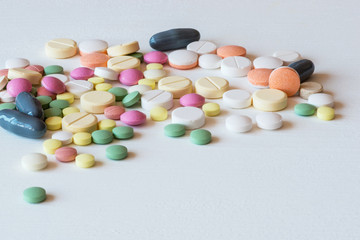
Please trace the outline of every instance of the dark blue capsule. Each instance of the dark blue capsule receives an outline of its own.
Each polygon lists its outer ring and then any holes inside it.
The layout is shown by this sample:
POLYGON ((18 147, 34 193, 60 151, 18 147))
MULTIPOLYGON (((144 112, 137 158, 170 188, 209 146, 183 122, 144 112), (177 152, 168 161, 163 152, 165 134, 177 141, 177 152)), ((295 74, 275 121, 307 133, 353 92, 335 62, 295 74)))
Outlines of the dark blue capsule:
POLYGON ((310 77, 313 73, 315 69, 315 67, 312 61, 307 59, 303 59, 298 61, 297 61, 290 64, 288 67, 290 67, 297 71, 300 77, 300 81, 301 83, 305 81, 310 78, 310 77))
POLYGON ((190 28, 179 28, 175 29, 172 29, 154 34, 150 39, 149 43, 152 48, 157 50, 160 51, 165 51, 178 49, 185 48, 188 44, 192 42, 197 41, 200 39, 200 34, 197 30, 190 28))
POLYGON ((43 137, 47 130, 46 125, 41 119, 37 118, 15 110, 8 109, 0 110, 0 126, 6 130, 13 133, 23 137, 32 138, 39 138, 43 137))
POLYGON ((15 98, 16 107, 19 111, 28 115, 43 119, 44 118, 44 114, 41 102, 31 94, 27 92, 21 92, 21 93, 17 95, 16 100, 15 98))

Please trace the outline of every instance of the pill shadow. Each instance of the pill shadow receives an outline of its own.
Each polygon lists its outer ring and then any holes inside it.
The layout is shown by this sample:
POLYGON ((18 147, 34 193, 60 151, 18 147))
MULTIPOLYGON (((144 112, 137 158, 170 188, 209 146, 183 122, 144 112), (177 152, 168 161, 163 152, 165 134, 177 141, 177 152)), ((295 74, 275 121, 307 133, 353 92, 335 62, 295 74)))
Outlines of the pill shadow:
POLYGON ((45 170, 52 170, 58 167, 58 163, 50 161, 49 161, 47 166, 45 170))
POLYGON ((135 131, 133 137, 129 139, 124 139, 126 142, 126 140, 137 139, 141 138, 142 134, 138 132, 135 131))
POLYGON ((96 167, 102 167, 104 164, 104 162, 100 161, 95 161, 95 163, 94 167, 98 168, 96 167))
POLYGON ((46 198, 44 202, 53 202, 55 200, 55 196, 52 194, 48 194, 47 193, 46 198))
POLYGON ((131 152, 128 152, 128 156, 124 159, 122 160, 134 160, 135 159, 137 154, 133 152, 129 151, 131 152))
POLYGON ((206 117, 206 124, 203 126, 206 128, 214 126, 218 123, 217 122, 216 118, 212 117, 206 117))
POLYGON ((298 102, 297 100, 292 98, 288 98, 287 105, 286 109, 294 109, 295 105, 299 103, 298 102))
POLYGON ((215 144, 219 142, 220 141, 219 137, 215 136, 212 136, 212 138, 210 144, 215 144))
POLYGON ((344 118, 342 114, 335 114, 335 116, 333 120, 340 120, 344 118))
POLYGON ((315 73, 306 81, 313 81, 321 83, 322 85, 326 84, 326 83, 328 80, 330 76, 329 74, 325 73, 315 73))
POLYGON ((245 57, 249 59, 253 62, 254 60, 255 58, 256 60, 257 56, 253 54, 246 54, 246 56, 245 57))
POLYGON ((335 102, 334 105, 335 110, 336 109, 340 109, 344 107, 344 104, 341 102, 335 102))
POLYGON ((293 128, 294 124, 291 122, 287 121, 283 121, 283 124, 281 128, 279 129, 286 130, 293 128))

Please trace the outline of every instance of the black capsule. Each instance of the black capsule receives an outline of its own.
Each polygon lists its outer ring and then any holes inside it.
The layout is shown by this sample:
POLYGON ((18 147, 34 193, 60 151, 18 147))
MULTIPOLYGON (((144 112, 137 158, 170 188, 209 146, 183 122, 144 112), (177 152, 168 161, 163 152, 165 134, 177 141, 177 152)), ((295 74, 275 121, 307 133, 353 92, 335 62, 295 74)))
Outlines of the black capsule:
POLYGON ((13 133, 23 137, 32 138, 40 138, 45 135, 47 128, 45 122, 40 119, 15 110, 5 109, 0 111, 0 126, 6 130, 13 133))
POLYGON ((197 30, 190 28, 179 28, 177 29, 172 29, 154 34, 150 39, 149 43, 152 48, 161 51, 175 50, 176 49, 185 48, 188 44, 192 42, 197 41, 200 39, 200 34, 197 30))
POLYGON ((44 114, 41 103, 37 98, 33 97, 30 93, 26 92, 21 92, 21 93, 17 95, 16 100, 15 98, 16 107, 19 111, 28 115, 43 119, 44 118, 44 114))
POLYGON ((297 61, 290 64, 288 67, 290 67, 297 71, 300 77, 300 81, 301 83, 305 81, 310 78, 310 77, 313 73, 315 69, 315 67, 312 61, 307 59, 303 59, 298 61, 297 61))

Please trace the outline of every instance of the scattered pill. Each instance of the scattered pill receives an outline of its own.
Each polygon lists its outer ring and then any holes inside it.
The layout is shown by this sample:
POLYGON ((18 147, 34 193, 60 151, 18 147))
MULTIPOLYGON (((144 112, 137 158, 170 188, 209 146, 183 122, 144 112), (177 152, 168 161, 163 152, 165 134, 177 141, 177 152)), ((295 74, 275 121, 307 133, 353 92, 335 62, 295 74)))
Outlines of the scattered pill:
POLYGON ((94 71, 94 75, 98 77, 100 77, 107 80, 116 81, 118 80, 119 73, 109 68, 103 67, 96 67, 94 71))
POLYGON ((226 58, 222 60, 221 65, 221 71, 225 76, 234 77, 241 77, 246 76, 251 69, 252 65, 251 61, 247 58, 239 56, 232 56, 226 58))
POLYGON ((221 57, 215 54, 204 54, 199 57, 198 62, 199 67, 206 69, 217 69, 221 67, 221 63, 222 59, 221 57))
POLYGON ((55 157, 58 161, 63 162, 69 162, 74 161, 77 155, 77 150, 75 148, 71 147, 60 147, 62 148, 58 148, 55 152, 55 157))
POLYGON ((179 103, 183 106, 202 107, 202 106, 205 102, 205 98, 202 96, 196 93, 190 93, 181 97, 179 103))
POLYGON ((239 133, 247 132, 251 130, 253 125, 252 120, 250 117, 243 115, 234 115, 226 118, 225 123, 226 128, 230 131, 234 132, 239 133))
POLYGON ((125 110, 122 106, 109 106, 104 109, 104 114, 106 118, 114 120, 119 120, 121 115, 122 114, 126 111, 125 110))
POLYGON ((71 78, 72 78, 76 80, 87 80, 92 77, 94 76, 94 70, 91 69, 86 67, 80 67, 73 69, 70 73, 71 78))
POLYGON ((217 47, 213 42, 207 41, 194 41, 187 45, 187 50, 195 52, 200 55, 205 54, 212 54, 216 53, 216 49, 217 47))
POLYGON ((134 135, 134 133, 133 128, 132 128, 128 126, 120 126, 112 129, 112 132, 113 134, 116 139, 129 139, 133 137, 134 135))
POLYGON ((81 168, 90 168, 94 166, 95 164, 95 157, 91 154, 80 154, 76 156, 75 161, 76 165, 81 168))
POLYGON ((108 49, 108 44, 106 41, 97 39, 89 39, 91 40, 86 40, 79 43, 79 51, 80 55, 85 55, 91 53, 97 52, 98 53, 106 53, 107 47, 108 49))
POLYGON ((101 83, 96 85, 95 86, 95 90, 98 91, 107 91, 111 89, 113 87, 112 84, 108 83, 101 83))
POLYGON ((316 82, 312 82, 308 81, 310 82, 305 82, 300 84, 300 97, 307 100, 311 94, 319 93, 323 91, 323 87, 320 83, 316 82))
POLYGON ((317 117, 322 120, 329 121, 333 119, 334 119, 335 115, 335 110, 333 108, 326 106, 322 106, 317 108, 317 117))
POLYGON ((218 116, 220 113, 220 108, 219 104, 215 103, 205 103, 202 107, 202 109, 203 111, 206 116, 211 117, 218 116))
POLYGON ((42 80, 41 82, 42 86, 48 90, 49 91, 56 94, 60 94, 65 92, 66 90, 65 84, 60 80, 54 77, 45 76, 42 80))
POLYGON ((60 140, 54 139, 48 139, 43 142, 43 149, 46 154, 54 154, 56 150, 57 149, 61 147, 62 146, 62 142, 60 140))
POLYGON ((136 58, 142 63, 144 61, 144 57, 143 53, 139 52, 133 52, 135 53, 127 54, 127 56, 130 56, 136 58))
POLYGON ((226 105, 231 108, 246 108, 250 106, 251 104, 251 95, 248 91, 240 89, 234 89, 228 91, 223 94, 223 100, 226 105))
POLYGON ((46 155, 39 153, 30 153, 23 156, 22 155, 21 161, 23 168, 30 171, 38 171, 43 169, 47 167, 48 163, 48 159, 46 155))
POLYGON ((310 104, 304 103, 300 103, 295 105, 294 110, 295 113, 300 116, 311 116, 315 113, 316 109, 316 107, 310 104))
POLYGON ((298 52, 289 50, 281 50, 273 53, 273 57, 276 57, 282 60, 284 64, 284 65, 288 65, 292 63, 301 59, 301 55, 298 52))
POLYGON ((42 78, 42 74, 38 73, 38 72, 26 69, 18 68, 12 68, 14 69, 9 69, 7 77, 12 80, 18 78, 23 78, 28 80, 32 85, 36 85, 40 84, 41 78, 42 78))
POLYGON ((192 143, 199 145, 205 145, 211 142, 212 138, 210 131, 203 129, 199 129, 191 131, 190 135, 190 139, 192 143))
POLYGON ((5 62, 5 68, 9 69, 14 68, 24 68, 30 65, 30 64, 29 60, 28 60, 24 58, 10 58, 12 59, 7 59, 5 62))
POLYGON ((152 108, 151 107, 150 114, 150 118, 155 121, 163 121, 167 119, 168 117, 168 112, 166 108, 160 106, 156 106, 152 108))
POLYGON ((0 90, 4 89, 8 82, 8 78, 5 76, 0 76, 0 90))
POLYGON ((51 107, 49 108, 57 108, 61 109, 61 110, 66 108, 70 106, 69 102, 66 100, 52 100, 54 101, 50 102, 49 106, 51 107))
POLYGON ((286 93, 288 97, 295 95, 298 91, 300 87, 300 78, 296 71, 294 69, 284 66, 286 67, 281 67, 276 69, 272 71, 269 77, 269 88, 273 89, 277 89, 282 91, 286 93))
POLYGON ((141 98, 141 94, 137 91, 133 91, 135 92, 132 92, 128 94, 123 98, 122 103, 124 107, 130 107, 136 104, 141 98))
POLYGON ((44 117, 45 119, 51 117, 56 116, 60 117, 64 116, 62 114, 62 110, 59 108, 50 108, 52 107, 45 109, 44 112, 44 117))
POLYGON ((44 115, 43 108, 42 110, 42 105, 39 100, 31 95, 30 93, 26 92, 22 92, 17 95, 15 102, 17 110, 31 116, 43 119, 44 115))
MULTIPOLYGON (((154 90, 156 86, 156 81, 153 79, 148 79, 144 78, 146 79, 141 79, 138 81, 138 85, 148 85, 150 88, 150 90, 154 90)), ((142 94, 141 91, 140 93, 142 94)))
POLYGON ((107 52, 110 57, 114 57, 121 56, 129 54, 136 52, 140 49, 138 41, 133 41, 131 42, 112 46, 107 49, 107 52))
POLYGON ((64 100, 68 102, 70 104, 72 104, 74 102, 74 98, 75 98, 74 94, 67 92, 66 93, 58 94, 56 95, 56 99, 59 100, 64 100))
POLYGON ((106 130, 110 132, 112 131, 112 129, 116 127, 116 122, 114 120, 110 119, 105 119, 98 122, 98 129, 101 130, 106 130))
POLYGON ((306 59, 302 59, 302 60, 297 61, 290 64, 289 67, 293 68, 298 74, 299 74, 301 83, 305 81, 310 78, 313 73, 315 69, 314 63, 310 60, 306 59))
POLYGON ((139 70, 135 69, 125 69, 120 73, 119 78, 120 83, 121 83, 128 86, 136 85, 140 79, 144 78, 144 77, 143 73, 139 70))
POLYGON ((163 107, 168 110, 172 108, 173 106, 173 97, 171 93, 166 91, 160 90, 152 90, 144 92, 141 98, 141 104, 142 108, 146 110, 150 110, 154 107, 163 107))
POLYGON ((229 83, 226 79, 218 77, 204 77, 199 79, 198 79, 195 84, 195 90, 197 94, 199 94, 204 97, 210 99, 221 98, 226 91, 227 91, 229 87, 229 83))
POLYGON ((164 131, 165 135, 169 137, 179 137, 185 135, 186 131, 185 125, 173 123, 174 124, 169 124, 165 126, 164 131))
POLYGON ((57 116, 52 116, 54 117, 50 117, 45 120, 45 123, 47 127, 47 131, 48 130, 54 131, 59 130, 61 129, 62 119, 61 117, 57 116))
POLYGON ((225 58, 235 56, 240 56, 245 57, 246 55, 246 49, 243 47, 235 45, 226 45, 228 46, 223 46, 217 49, 217 55, 221 57, 221 58, 225 58))
POLYGON ((261 56, 263 57, 259 57, 255 59, 254 58, 253 65, 255 69, 257 68, 274 69, 281 67, 283 65, 283 61, 279 58, 271 56, 261 56))
POLYGON ((0 69, 0 76, 6 76, 7 78, 8 72, 10 70, 7 69, 0 69))
POLYGON ((40 203, 46 200, 46 192, 44 188, 38 187, 32 187, 25 189, 23 192, 23 198, 26 202, 35 204, 36 203, 40 203))
POLYGON ((122 100, 128 93, 127 89, 120 87, 112 87, 112 88, 107 91, 111 93, 115 96, 116 103, 117 102, 122 101, 122 100))
POLYGON ((196 67, 198 63, 198 54, 194 52, 186 50, 177 50, 172 52, 171 52, 168 57, 169 61, 169 65, 174 68, 182 70, 190 69, 196 67))
POLYGON ((146 70, 157 69, 163 69, 163 65, 159 63, 150 63, 146 65, 146 70))
POLYGON ((130 93, 137 91, 138 92, 142 95, 143 94, 148 91, 152 90, 151 86, 147 85, 145 85, 139 84, 141 85, 136 85, 129 87, 127 92, 130 93))
POLYGON ((269 79, 270 75, 273 70, 271 69, 261 68, 257 68, 249 71, 247 76, 249 83, 253 86, 257 88, 267 88, 269 85, 269 79))
POLYGON ((184 125, 188 129, 192 129, 201 128, 205 123, 205 117, 204 112, 200 109, 196 107, 180 107, 173 110, 172 115, 172 123, 176 123, 184 125))
POLYGON ((35 71, 43 75, 44 73, 44 67, 40 65, 30 65, 26 67, 25 68, 25 69, 35 71))
POLYGON ((59 59, 69 58, 77 54, 77 44, 74 40, 63 38, 57 38, 59 39, 54 39, 46 43, 45 48, 46 55, 49 57, 59 59))
POLYGON ((140 65, 140 60, 136 58, 129 56, 117 56, 119 57, 115 57, 108 60, 107 64, 108 68, 109 68, 119 73, 124 70, 129 69, 138 69, 140 65))
POLYGON ((13 103, 1 103, 0 106, 0 110, 6 109, 10 109, 14 110, 16 109, 16 105, 13 103))
POLYGON ((75 81, 70 81, 66 83, 66 87, 67 91, 73 94, 75 98, 80 98, 82 94, 86 93, 87 92, 92 91, 94 87, 92 83, 86 80, 73 80, 75 81))
POLYGON ((143 113, 139 111, 135 110, 131 110, 124 113, 120 116, 120 120, 124 123, 131 126, 135 126, 143 124, 146 122, 146 115, 143 113))
POLYGON ((112 142, 114 137, 111 131, 103 130, 97 130, 93 132, 92 131, 91 137, 92 135, 92 141, 96 144, 108 144, 112 142))
POLYGON ((96 85, 100 84, 105 82, 105 79, 101 77, 92 77, 87 80, 92 83, 93 83, 93 84, 96 88, 96 85))
POLYGON ((7 93, 14 97, 16 97, 19 93, 24 92, 31 92, 32 86, 29 80, 22 78, 14 78, 16 79, 12 79, 7 85, 7 93))
POLYGON ((126 147, 122 145, 113 145, 106 148, 106 154, 107 158, 111 159, 112 160, 121 160, 127 157, 128 155, 128 151, 126 147))
POLYGON ((282 118, 280 114, 272 112, 264 112, 257 114, 256 117, 257 126, 262 129, 269 130, 275 130, 281 128, 283 124, 282 118))
POLYGON ((92 132, 96 130, 98 121, 95 115, 93 115, 89 113, 81 112, 76 112, 78 113, 73 113, 66 116, 62 119, 62 128, 64 131, 68 131, 73 133, 82 132, 92 132))
POLYGON ((164 53, 160 51, 153 51, 144 55, 144 59, 145 63, 149 63, 147 64, 154 63, 165 64, 167 62, 168 58, 168 56, 164 53))
POLYGON ((156 81, 154 82, 158 82, 158 81, 166 76, 166 71, 162 69, 152 69, 144 71, 144 73, 143 73, 145 78, 148 79, 152 79, 156 81))
POLYGON ((187 94, 192 92, 192 81, 189 79, 185 77, 179 76, 169 76, 171 77, 166 77, 162 79, 158 82, 158 88, 161 90, 167 91, 172 93, 174 98, 176 99, 181 97, 187 94))
POLYGON ((64 70, 62 66, 58 65, 50 65, 46 67, 45 66, 44 71, 45 75, 58 74, 63 74, 64 72, 64 70))
POLYGON ((0 101, 4 103, 14 102, 15 101, 15 97, 13 97, 13 96, 9 94, 7 90, 3 90, 1 91, 0 92, 0 101))
POLYGON ((176 29, 172 29, 154 34, 151 38, 150 37, 149 43, 152 48, 157 50, 160 51, 165 51, 178 49, 185 48, 188 44, 192 42, 197 41, 200 39, 200 34, 197 30, 190 28, 178 28, 176 29))
POLYGON ((98 53, 94 52, 96 53, 91 53, 81 56, 80 60, 80 64, 85 67, 92 68, 90 69, 94 69, 97 67, 107 67, 107 61, 108 61, 110 57, 107 55, 103 53, 98 53))
POLYGON ((283 91, 275 89, 261 89, 254 92, 252 97, 253 99, 253 104, 254 108, 263 111, 271 111, 269 112, 279 111, 287 107, 287 96, 283 91))
POLYGON ((85 146, 91 144, 92 140, 91 134, 87 132, 78 132, 73 135, 73 143, 80 146, 85 146))
POLYGON ((310 95, 308 98, 308 103, 317 107, 325 106, 332 107, 334 106, 334 99, 332 95, 324 93, 317 93, 310 95))
POLYGON ((101 114, 99 113, 104 113, 104 109, 114 104, 115 102, 115 96, 112 94, 106 91, 92 91, 86 93, 81 96, 80 101, 82 109, 90 113, 96 113, 101 114))
POLYGON ((55 132, 52 136, 52 139, 56 139, 62 142, 62 146, 68 145, 72 143, 72 139, 73 135, 71 132, 65 131, 57 131, 59 132, 55 132))

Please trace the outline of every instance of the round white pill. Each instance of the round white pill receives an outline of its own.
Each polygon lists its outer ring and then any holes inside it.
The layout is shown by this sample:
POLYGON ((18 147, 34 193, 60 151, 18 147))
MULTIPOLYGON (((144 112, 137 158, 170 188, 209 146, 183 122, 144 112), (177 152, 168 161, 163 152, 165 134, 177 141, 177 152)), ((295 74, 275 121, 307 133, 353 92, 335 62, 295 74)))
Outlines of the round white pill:
POLYGON ((1 91, 0 92, 0 101, 6 103, 10 102, 14 102, 15 101, 15 97, 11 96, 7 91, 8 90, 3 90, 1 91))
POLYGON ((150 69, 143 72, 145 78, 148 79, 152 79, 156 81, 157 83, 162 77, 163 79, 166 75, 166 71, 162 69, 150 69))
POLYGON ((334 106, 334 99, 332 95, 324 93, 317 93, 310 95, 308 98, 308 103, 317 107, 325 106, 332 107, 334 106))
POLYGON ((64 83, 68 82, 69 81, 69 77, 67 75, 61 74, 48 74, 50 75, 45 75, 47 76, 54 77, 58 79, 64 83))
POLYGON ((30 64, 29 60, 28 60, 24 58, 10 58, 12 59, 7 59, 5 63, 5 68, 9 69, 12 68, 24 68, 30 65, 30 64))
POLYGON ((226 118, 225 125, 227 129, 233 132, 239 133, 242 132, 246 132, 251 130, 253 125, 252 120, 250 117, 243 115, 234 115, 226 118))
POLYGON ((150 90, 152 91, 147 91, 142 94, 141 101, 141 106, 146 110, 150 110, 154 107, 163 107, 168 110, 172 108, 173 106, 173 95, 169 92, 161 90, 150 90))
POLYGON ((151 86, 147 85, 134 85, 128 88, 128 93, 135 92, 133 91, 137 91, 141 94, 143 94, 148 91, 152 90, 151 86))
POLYGON ((119 73, 109 68, 103 67, 96 67, 94 70, 94 74, 95 76, 104 78, 105 80, 109 80, 114 81, 118 80, 119 73))
POLYGON ((108 47, 108 43, 106 41, 97 39, 90 39, 92 40, 88 40, 80 42, 78 46, 80 51, 82 55, 83 54, 98 52, 104 52, 106 51, 108 47))
POLYGON ((221 64, 222 58, 216 54, 203 54, 205 55, 201 55, 198 60, 199 63, 198 63, 201 68, 208 69, 215 69, 220 68, 221 64))
POLYGON ((304 99, 308 99, 310 95, 317 93, 319 93, 323 91, 323 87, 320 83, 316 82, 305 82, 301 84, 300 85, 300 97, 304 99))
POLYGON ((182 66, 186 67, 187 66, 192 66, 197 63, 198 58, 198 54, 192 51, 184 50, 175 50, 168 55, 168 58, 170 65, 182 66))
POLYGON ((248 58, 239 56, 232 56, 226 58, 222 60, 221 65, 221 71, 225 76, 234 77, 241 77, 246 76, 249 71, 251 70, 251 66, 252 66, 251 62, 248 58))
POLYGON ((176 123, 184 125, 187 129, 194 129, 201 128, 205 123, 205 117, 204 113, 201 109, 194 107, 180 107, 175 109, 172 113, 172 123, 176 123))
POLYGON ((59 131, 57 132, 52 135, 52 139, 55 139, 61 141, 63 146, 66 145, 71 144, 72 142, 73 133, 66 131, 59 131))
POLYGON ((283 124, 282 118, 280 114, 272 112, 264 112, 257 114, 256 118, 257 126, 262 129, 269 130, 275 130, 281 128, 283 124))
POLYGON ((48 160, 46 155, 39 153, 30 153, 25 155, 21 158, 21 162, 23 167, 24 168, 31 171, 38 171, 43 169, 47 167, 48 163, 48 160))
POLYGON ((235 89, 227 91, 223 95, 223 100, 226 105, 231 108, 246 108, 250 106, 251 104, 251 97, 252 95, 248 91, 240 89, 235 89))
POLYGON ((283 65, 283 61, 280 59, 276 57, 268 56, 257 57, 253 62, 254 68, 259 68, 274 69, 282 66, 283 65))
POLYGON ((93 90, 93 83, 89 82, 91 81, 83 80, 74 80, 66 83, 66 87, 67 91, 73 94, 74 94, 75 98, 80 98, 82 94, 83 94, 92 90, 93 90))
POLYGON ((213 42, 207 41, 196 41, 187 45, 187 50, 195 52, 200 55, 205 54, 215 53, 217 47, 216 46, 213 42))
POLYGON ((297 61, 301 59, 301 55, 298 52, 290 50, 281 50, 273 53, 273 57, 276 57, 282 60, 284 64, 284 65, 288 65, 293 62, 297 61))

